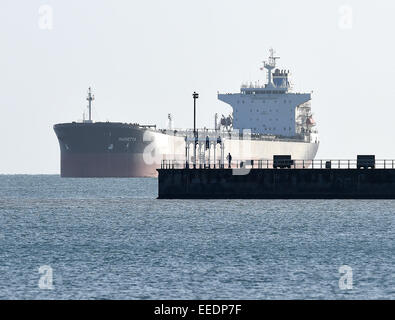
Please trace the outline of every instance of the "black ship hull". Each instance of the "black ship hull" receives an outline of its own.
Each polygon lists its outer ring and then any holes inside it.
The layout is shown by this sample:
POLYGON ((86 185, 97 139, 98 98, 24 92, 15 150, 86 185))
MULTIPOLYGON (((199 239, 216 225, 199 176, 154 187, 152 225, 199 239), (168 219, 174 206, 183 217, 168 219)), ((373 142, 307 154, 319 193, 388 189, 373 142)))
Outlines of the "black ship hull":
POLYGON ((157 175, 158 164, 145 161, 143 155, 150 141, 144 141, 144 134, 146 130, 136 125, 122 123, 99 122, 95 123, 73 123, 55 124, 54 129, 59 142, 61 154, 60 165, 61 177, 149 177, 157 175))

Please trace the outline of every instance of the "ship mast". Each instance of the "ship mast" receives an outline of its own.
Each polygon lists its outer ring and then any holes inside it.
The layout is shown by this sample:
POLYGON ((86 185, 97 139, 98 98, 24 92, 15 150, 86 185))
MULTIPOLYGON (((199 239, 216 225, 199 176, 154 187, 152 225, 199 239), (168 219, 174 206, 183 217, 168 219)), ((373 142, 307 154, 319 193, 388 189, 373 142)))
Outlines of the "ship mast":
POLYGON ((94 96, 93 94, 92 96, 91 87, 89 87, 88 92, 88 97, 85 99, 87 100, 89 104, 88 105, 89 116, 88 120, 83 121, 85 122, 92 123, 92 117, 91 113, 92 107, 92 101, 95 99, 94 96))
MULTIPOLYGON (((268 81, 267 85, 268 87, 272 87, 273 86, 272 79, 272 70, 275 68, 276 64, 276 59, 278 59, 281 57, 275 57, 274 55, 274 51, 271 47, 270 51, 270 55, 268 61, 269 62, 263 61, 264 67, 265 68, 268 70, 268 81)), ((260 69, 263 70, 263 68, 260 69)))

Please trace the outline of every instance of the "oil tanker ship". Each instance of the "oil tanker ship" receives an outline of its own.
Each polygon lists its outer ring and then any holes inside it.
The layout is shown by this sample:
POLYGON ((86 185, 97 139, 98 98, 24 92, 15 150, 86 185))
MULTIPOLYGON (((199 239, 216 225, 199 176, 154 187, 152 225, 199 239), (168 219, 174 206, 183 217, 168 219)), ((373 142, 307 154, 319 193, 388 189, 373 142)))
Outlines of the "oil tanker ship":
POLYGON ((216 162, 216 154, 231 154, 233 160, 271 160, 275 154, 287 154, 298 160, 313 160, 319 147, 318 135, 315 122, 311 116, 311 93, 293 93, 288 79, 289 71, 277 69, 273 50, 271 50, 268 61, 263 64, 262 70, 267 70, 267 83, 263 85, 256 83, 243 84, 238 93, 218 93, 218 99, 230 105, 233 110, 232 114, 219 120, 216 113, 214 128, 194 130, 190 129, 173 130, 170 125, 168 129, 160 129, 153 125, 142 125, 135 123, 103 122, 94 122, 91 115, 93 96, 90 88, 87 96, 89 115, 88 119, 78 122, 54 124, 54 129, 60 145, 60 165, 62 177, 155 177, 162 160, 169 159, 190 162, 209 163, 213 153, 216 162), (195 143, 194 152, 190 152, 190 144, 191 138, 195 143), (201 147, 200 141, 207 142, 201 147), (213 141, 222 143, 211 143, 213 141))

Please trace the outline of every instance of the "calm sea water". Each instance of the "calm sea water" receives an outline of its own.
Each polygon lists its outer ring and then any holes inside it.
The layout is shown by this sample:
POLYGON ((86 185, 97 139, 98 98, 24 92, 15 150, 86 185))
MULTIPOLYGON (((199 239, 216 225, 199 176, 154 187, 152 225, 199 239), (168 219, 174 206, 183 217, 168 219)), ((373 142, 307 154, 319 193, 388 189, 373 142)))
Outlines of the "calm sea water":
POLYGON ((157 179, 63 179, 58 176, 38 175, 33 176, 15 175, 0 175, 0 298, 5 299, 355 299, 395 298, 395 231, 395 201, 305 200, 157 200, 157 179), (352 289, 344 290, 339 289, 339 268, 342 264, 352 268, 352 289), (52 269, 53 289, 40 289, 39 283, 50 276, 47 269, 39 273, 40 266, 48 266, 52 269))

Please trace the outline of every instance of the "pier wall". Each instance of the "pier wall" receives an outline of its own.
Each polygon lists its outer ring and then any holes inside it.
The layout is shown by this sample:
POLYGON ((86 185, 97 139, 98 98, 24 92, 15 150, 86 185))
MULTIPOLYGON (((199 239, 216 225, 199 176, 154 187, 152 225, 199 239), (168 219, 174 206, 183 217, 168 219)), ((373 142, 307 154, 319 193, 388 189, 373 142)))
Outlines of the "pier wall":
POLYGON ((244 171, 237 172, 244 169, 158 169, 158 199, 228 199, 232 198, 239 199, 317 199, 395 199, 395 169, 251 169, 247 175, 244 171))

